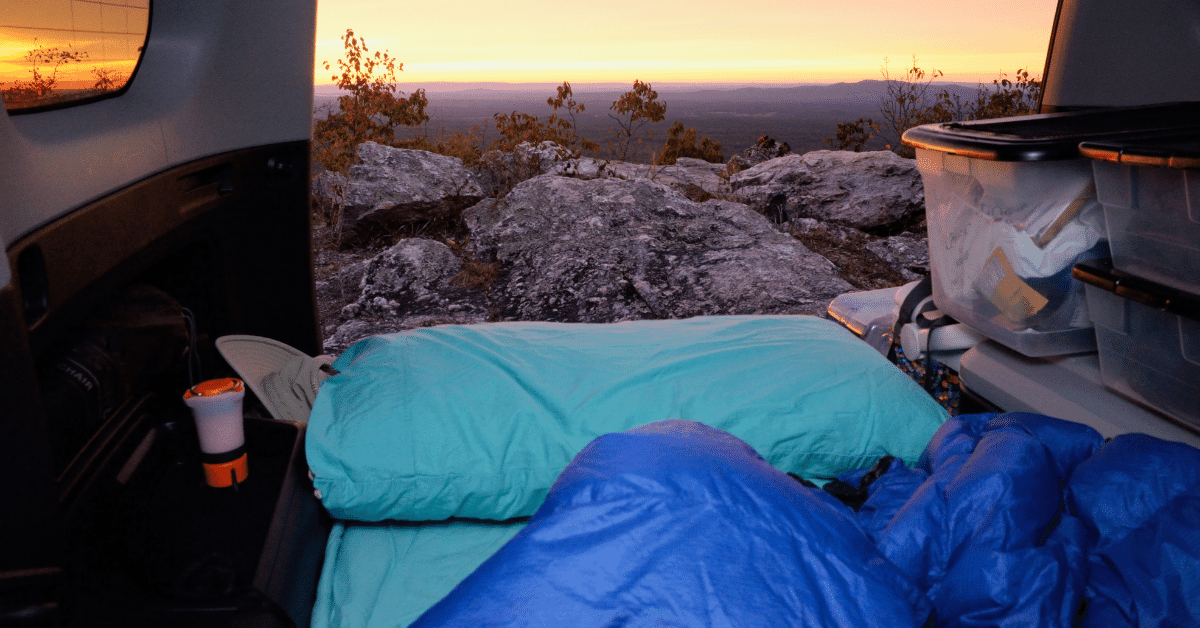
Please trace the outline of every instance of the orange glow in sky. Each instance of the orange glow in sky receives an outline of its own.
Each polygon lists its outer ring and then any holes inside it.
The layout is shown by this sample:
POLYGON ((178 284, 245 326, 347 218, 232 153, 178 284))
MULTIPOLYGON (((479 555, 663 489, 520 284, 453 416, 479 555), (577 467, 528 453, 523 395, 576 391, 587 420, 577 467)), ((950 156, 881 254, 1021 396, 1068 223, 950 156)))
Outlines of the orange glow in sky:
POLYGON ((54 72, 59 89, 91 88, 96 82, 95 70, 107 71, 111 77, 128 76, 133 69, 144 41, 149 11, 149 0, 3 0, 0 4, 0 84, 0 88, 10 88, 15 81, 30 81, 35 64, 42 75, 54 72), (53 63, 32 63, 28 55, 39 48, 44 51, 70 53, 76 60, 61 62, 55 72, 53 63))
POLYGON ((942 70, 945 80, 989 82, 1000 73, 1025 68, 1040 76, 1058 0, 924 0, 919 8, 890 0, 767 0, 664 2, 657 0, 607 0, 602 3, 553 3, 542 0, 445 0, 441 2, 397 3, 387 0, 343 0, 318 3, 316 84, 330 84, 332 73, 321 68, 321 61, 333 62, 343 54, 342 36, 349 27, 373 50, 387 50, 405 66, 399 81, 416 84, 446 81, 550 82, 690 82, 785 83, 854 81, 879 78, 885 57, 891 69, 902 73, 916 54, 922 67, 942 70))
MULTIPOLYGON (((374 50, 387 50, 405 66, 398 80, 413 85, 436 82, 607 82, 784 83, 853 81, 878 78, 886 57, 893 72, 901 74, 915 54, 922 68, 942 70, 945 80, 989 82, 1001 72, 1027 68, 1041 75, 1057 0, 923 0, 918 9, 892 0, 765 0, 665 2, 658 0, 607 0, 602 3, 566 3, 537 0, 443 0, 439 2, 399 3, 389 0, 328 0, 318 3, 315 83, 330 84, 332 73, 320 67, 343 56, 342 34, 350 27, 374 50)), ((85 61, 61 67, 62 87, 90 86, 92 68, 103 67, 127 74, 137 56, 136 21, 146 19, 148 0, 5 0, 0 3, 0 83, 27 79, 31 67, 24 56, 37 44, 87 53, 85 61), (28 25, 48 18, 70 31, 37 30, 28 25)))

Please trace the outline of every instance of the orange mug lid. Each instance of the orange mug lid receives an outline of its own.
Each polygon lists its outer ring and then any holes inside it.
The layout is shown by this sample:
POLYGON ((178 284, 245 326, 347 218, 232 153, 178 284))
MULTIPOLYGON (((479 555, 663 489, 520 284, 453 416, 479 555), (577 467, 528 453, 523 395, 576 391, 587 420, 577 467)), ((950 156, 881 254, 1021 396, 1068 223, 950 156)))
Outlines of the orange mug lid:
POLYGON ((240 392, 245 389, 242 380, 235 378, 219 378, 205 381, 197 384, 185 392, 184 399, 188 399, 194 397, 211 397, 230 392, 240 392))

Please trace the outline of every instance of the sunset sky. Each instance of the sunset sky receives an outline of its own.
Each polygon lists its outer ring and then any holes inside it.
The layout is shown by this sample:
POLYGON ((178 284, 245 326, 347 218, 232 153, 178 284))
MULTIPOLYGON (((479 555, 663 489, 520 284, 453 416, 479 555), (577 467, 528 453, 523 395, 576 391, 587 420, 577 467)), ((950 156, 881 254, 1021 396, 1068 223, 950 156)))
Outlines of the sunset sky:
POLYGON ((132 73, 139 55, 139 48, 144 43, 150 0, 0 0, 0 89, 32 85, 30 53, 39 50, 52 56, 50 60, 42 59, 37 68, 43 76, 54 76, 54 90, 91 88, 106 79, 110 87, 120 87, 132 73), (67 53, 70 59, 54 56, 67 53))
POLYGON ((607 81, 792 83, 852 81, 878 78, 885 56, 891 68, 902 71, 915 53, 922 67, 942 70, 948 80, 989 82, 1000 73, 1028 67, 1041 75, 1057 0, 928 0, 915 4, 884 0, 691 0, 685 3, 654 0, 606 0, 602 2, 546 2, 542 0, 444 0, 440 2, 398 3, 393 0, 327 0, 318 4, 316 83, 330 84, 332 73, 320 69, 320 61, 335 61, 343 51, 341 37, 349 27, 373 50, 387 50, 405 65, 399 80, 417 84, 442 81, 561 82, 585 83, 607 81))
MULTIPOLYGON (((1057 0, 925 0, 916 7, 891 0, 691 0, 687 3, 656 0, 607 0, 603 2, 547 2, 543 0, 442 0, 438 2, 399 3, 394 0, 324 0, 318 4, 315 83, 330 84, 332 73, 320 67, 343 56, 342 36, 349 27, 373 50, 387 50, 405 66, 399 81, 416 85, 437 82, 592 82, 765 83, 836 82, 878 78, 885 57, 893 71, 901 74, 915 54, 923 68, 942 70, 945 80, 989 82, 1001 72, 1027 68, 1041 75, 1057 0)), ((73 50, 87 52, 86 62, 65 66, 62 77, 72 84, 59 87, 90 87, 96 66, 125 74, 133 67, 148 11, 147 0, 0 0, 0 82, 28 78, 29 66, 25 59, 35 35, 45 46, 54 46, 53 33, 20 27, 35 14, 53 13, 56 20, 76 30, 69 42, 73 50)))
MULTIPOLYGON (((149 0, 0 0, 0 80, 7 89, 14 80, 30 81, 28 54, 39 46, 44 50, 58 50, 78 55, 77 61, 66 62, 58 71, 58 88, 91 87, 98 78, 93 72, 97 70, 108 72, 112 77, 127 76, 133 69, 144 39, 149 11, 149 0)), ((42 65, 43 74, 49 74, 50 65, 42 65)))

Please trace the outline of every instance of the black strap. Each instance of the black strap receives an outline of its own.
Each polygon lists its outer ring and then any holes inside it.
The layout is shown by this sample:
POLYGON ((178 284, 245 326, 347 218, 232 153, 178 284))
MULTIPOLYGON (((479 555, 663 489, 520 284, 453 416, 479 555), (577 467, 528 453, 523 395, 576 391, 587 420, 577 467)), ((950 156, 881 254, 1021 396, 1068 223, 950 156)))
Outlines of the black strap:
MULTIPOLYGON (((861 478, 857 487, 835 478, 824 485, 823 489, 857 512, 866 501, 868 494, 868 488, 888 471, 895 457, 890 455, 885 455, 861 478)), ((818 489, 816 485, 794 473, 788 472, 787 474, 807 488, 818 489)))
POLYGON ((926 298, 932 296, 932 282, 931 275, 926 275, 911 289, 901 304, 897 318, 893 325, 892 334, 893 341, 888 357, 891 361, 896 362, 896 349, 899 345, 901 330, 904 324, 911 321, 913 313, 918 304, 926 298))
POLYGON ((857 512, 867 500, 869 487, 887 472, 895 458, 889 455, 881 458, 860 480, 857 486, 852 485, 836 478, 825 484, 824 490, 857 512))

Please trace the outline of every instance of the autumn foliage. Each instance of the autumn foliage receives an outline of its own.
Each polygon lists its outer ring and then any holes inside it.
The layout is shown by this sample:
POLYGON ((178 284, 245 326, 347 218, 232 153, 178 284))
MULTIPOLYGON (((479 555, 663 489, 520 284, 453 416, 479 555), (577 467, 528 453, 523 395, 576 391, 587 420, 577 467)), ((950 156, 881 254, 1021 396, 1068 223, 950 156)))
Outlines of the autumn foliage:
MULTIPOLYGON (((406 97, 398 90, 395 72, 403 70, 403 65, 390 56, 387 51, 370 54, 363 38, 355 38, 353 30, 348 29, 344 36, 345 58, 337 60, 338 74, 331 76, 337 86, 347 93, 338 98, 338 111, 328 113, 325 119, 316 122, 313 135, 314 147, 314 158, 329 170, 344 171, 357 159, 355 152, 360 143, 370 141, 390 145, 394 143, 396 126, 415 126, 430 119, 424 110, 428 103, 423 88, 406 97)), ((331 65, 326 61, 323 66, 328 71, 331 65)))
POLYGON ((655 164, 662 165, 674 165, 679 157, 701 159, 713 163, 724 163, 725 159, 720 142, 715 142, 707 137, 702 137, 697 146, 697 132, 695 128, 685 129, 682 122, 676 121, 668 131, 668 137, 664 146, 655 157, 655 164))
POLYGON ((585 112, 585 106, 573 100, 573 93, 569 82, 565 82, 556 89, 557 94, 545 100, 553 111, 544 123, 539 117, 524 113, 497 114, 492 117, 500 137, 493 141, 487 150, 497 150, 503 152, 512 152, 520 143, 528 142, 535 145, 545 141, 552 141, 564 149, 564 157, 579 157, 580 149, 594 151, 600 148, 595 142, 578 136, 575 129, 575 114, 585 112), (560 109, 564 110, 565 118, 557 113, 560 109))
MULTIPOLYGON (((650 83, 635 79, 630 90, 611 103, 607 116, 615 122, 605 146, 578 134, 577 116, 587 111, 585 105, 577 100, 570 82, 564 81, 546 101, 551 110, 546 118, 523 112, 498 113, 466 133, 434 138, 418 132, 408 139, 396 139, 395 131, 399 126, 418 127, 430 119, 425 111, 428 103, 424 90, 417 90, 407 97, 396 89, 396 72, 404 67, 386 51, 371 54, 364 41, 348 29, 344 37, 345 57, 335 62, 339 72, 331 77, 345 94, 338 98, 338 110, 329 112, 314 128, 314 159, 327 169, 342 172, 355 162, 357 144, 368 141, 404 148, 425 150, 459 158, 467 165, 495 169, 508 166, 494 155, 510 153, 523 143, 538 145, 549 140, 560 147, 562 158, 580 157, 585 151, 594 156, 623 161, 637 160, 641 147, 655 135, 647 126, 665 121, 667 107, 650 83), (488 142, 488 127, 494 127, 496 135, 488 142)), ((696 129, 687 129, 678 121, 670 128, 665 144, 651 155, 656 164, 672 165, 678 157, 692 157, 720 163, 725 160, 720 144, 706 137, 697 138, 696 129)))
MULTIPOLYGON (((656 123, 665 120, 666 104, 657 101, 658 93, 648 84, 635 79, 632 90, 623 94, 619 100, 613 102, 610 108, 617 115, 607 115, 619 124, 619 129, 614 129, 615 137, 608 142, 609 153, 612 158, 624 161, 635 157, 643 140, 640 130, 648 123, 656 123)), ((645 135, 652 136, 654 130, 647 129, 645 135)))

